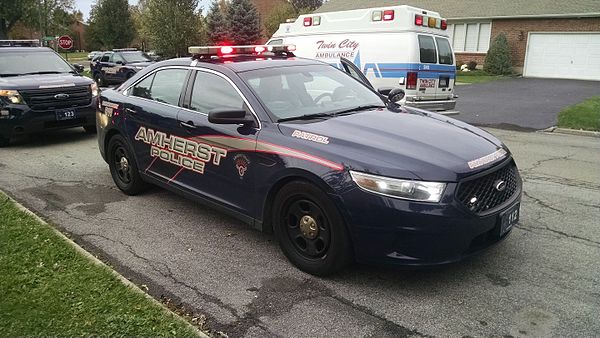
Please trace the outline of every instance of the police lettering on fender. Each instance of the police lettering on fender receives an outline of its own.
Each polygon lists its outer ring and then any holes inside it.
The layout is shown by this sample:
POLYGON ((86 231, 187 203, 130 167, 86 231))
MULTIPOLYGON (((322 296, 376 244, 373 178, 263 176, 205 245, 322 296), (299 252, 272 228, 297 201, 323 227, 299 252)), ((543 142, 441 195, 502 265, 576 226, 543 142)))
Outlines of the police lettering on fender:
POLYGON ((205 163, 212 161, 214 165, 219 166, 222 159, 227 156, 227 150, 222 148, 202 143, 157 131, 141 126, 135 136, 135 140, 151 145, 150 152, 151 157, 159 158, 166 162, 171 163, 192 171, 202 174, 204 173, 205 163))

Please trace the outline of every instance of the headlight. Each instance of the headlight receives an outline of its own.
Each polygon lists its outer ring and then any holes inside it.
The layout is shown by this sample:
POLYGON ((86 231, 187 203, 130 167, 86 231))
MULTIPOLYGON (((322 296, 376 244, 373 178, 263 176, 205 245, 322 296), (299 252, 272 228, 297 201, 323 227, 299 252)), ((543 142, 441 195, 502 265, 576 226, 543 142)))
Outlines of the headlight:
POLYGON ((95 82, 91 84, 90 87, 93 98, 94 97, 98 96, 99 92, 99 89, 96 83, 95 82))
POLYGON ((446 185, 445 183, 408 180, 399 179, 377 176, 353 171, 349 171, 354 182, 361 188, 367 191, 391 197, 416 201, 433 202, 439 202, 441 198, 446 185))
POLYGON ((0 98, 8 100, 9 103, 16 104, 22 104, 24 103, 23 99, 19 93, 15 90, 0 90, 0 98))

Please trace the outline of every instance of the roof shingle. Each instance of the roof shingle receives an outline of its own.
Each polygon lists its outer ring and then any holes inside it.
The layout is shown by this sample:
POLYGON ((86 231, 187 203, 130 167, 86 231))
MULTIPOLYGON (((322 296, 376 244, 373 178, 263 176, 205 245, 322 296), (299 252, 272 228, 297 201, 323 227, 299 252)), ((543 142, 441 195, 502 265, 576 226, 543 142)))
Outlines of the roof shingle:
POLYGON ((441 16, 449 19, 488 18, 530 16, 559 16, 579 14, 583 16, 595 16, 600 17, 600 0, 405 0, 401 1, 395 0, 330 0, 315 12, 326 12, 389 6, 408 5, 438 12, 441 16))

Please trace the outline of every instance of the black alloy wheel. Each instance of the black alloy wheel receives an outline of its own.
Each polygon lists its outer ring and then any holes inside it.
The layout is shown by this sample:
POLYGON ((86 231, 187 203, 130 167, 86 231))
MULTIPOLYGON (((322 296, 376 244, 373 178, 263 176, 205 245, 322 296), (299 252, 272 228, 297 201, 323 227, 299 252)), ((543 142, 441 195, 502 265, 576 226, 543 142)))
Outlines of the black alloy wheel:
POLYGON ((147 183, 143 181, 138 170, 136 162, 123 137, 119 135, 115 135, 110 139, 108 147, 108 160, 111 174, 115 183, 120 190, 129 195, 136 195, 147 189, 147 183))

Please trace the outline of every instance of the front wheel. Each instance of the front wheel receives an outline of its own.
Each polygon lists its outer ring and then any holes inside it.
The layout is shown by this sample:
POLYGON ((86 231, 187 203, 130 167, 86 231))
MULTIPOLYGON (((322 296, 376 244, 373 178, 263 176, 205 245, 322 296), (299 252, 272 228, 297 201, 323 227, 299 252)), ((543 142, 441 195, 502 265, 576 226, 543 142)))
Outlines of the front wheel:
POLYGON ((108 159, 111 175, 118 188, 128 195, 136 195, 147 189, 148 185, 147 183, 143 181, 140 175, 134 158, 124 138, 119 135, 115 135, 110 140, 108 146, 108 159))
POLYGON ((332 274, 339 271, 348 265, 352 260, 352 249, 351 240, 342 217, 331 199, 319 188, 307 182, 301 181, 294 181, 283 187, 276 196, 272 215, 274 231, 283 252, 292 263, 300 269, 310 274, 322 276, 332 274))

